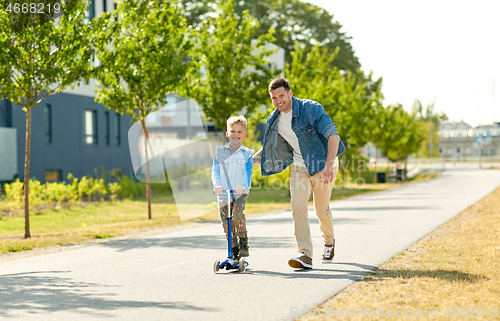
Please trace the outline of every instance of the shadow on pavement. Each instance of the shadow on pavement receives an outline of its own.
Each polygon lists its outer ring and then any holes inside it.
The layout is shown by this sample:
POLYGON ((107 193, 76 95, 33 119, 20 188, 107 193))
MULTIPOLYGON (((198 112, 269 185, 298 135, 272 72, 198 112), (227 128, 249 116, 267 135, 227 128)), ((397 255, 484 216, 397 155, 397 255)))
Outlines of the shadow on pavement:
MULTIPOLYGON (((140 249, 145 249, 155 247, 174 248, 184 250, 192 250, 193 248, 202 249, 227 249, 227 242, 224 235, 221 232, 221 235, 205 235, 182 237, 150 238, 134 239, 130 240, 116 241, 104 243, 99 246, 102 246, 112 248, 120 251, 124 251, 140 249)), ((249 239, 251 249, 252 248, 280 248, 297 245, 295 239, 292 234, 291 236, 286 238, 264 237, 253 237, 249 239)))
MULTIPOLYGON (((290 212, 290 217, 274 218, 266 219, 265 216, 261 218, 248 218, 247 216, 247 221, 250 226, 254 224, 263 224, 267 225, 272 224, 290 224, 291 227, 293 223, 292 218, 290 212)), ((345 218, 341 219, 335 219, 335 213, 338 209, 331 208, 334 220, 334 224, 363 224, 363 225, 372 223, 372 221, 365 219, 349 219, 345 218)), ((314 210, 310 210, 309 213, 310 224, 320 224, 314 212, 314 210)))
POLYGON ((341 279, 345 279, 353 281, 359 281, 361 277, 366 275, 377 268, 376 266, 367 265, 352 263, 334 263, 323 265, 320 262, 320 265, 314 265, 314 269, 292 270, 287 273, 273 271, 257 270, 250 269, 244 273, 256 275, 274 276, 291 279, 341 279), (349 265, 360 269, 335 269, 317 268, 317 266, 329 266, 334 267, 337 265, 349 265))
POLYGON ((350 207, 336 208, 332 208, 332 211, 381 211, 400 210, 398 211, 407 210, 422 210, 435 209, 435 207, 425 207, 415 206, 411 207, 399 206, 394 206, 390 207, 350 207))
POLYGON ((111 287, 107 285, 74 281, 63 276, 68 271, 48 271, 46 272, 33 272, 2 275, 0 285, 0 318, 16 317, 20 311, 30 314, 32 318, 36 318, 36 314, 45 314, 49 312, 63 311, 98 317, 112 317, 110 311, 122 308, 151 308, 214 311, 210 308, 203 308, 183 303, 179 303, 121 300, 112 300, 114 294, 108 293, 93 294, 98 289, 111 287))

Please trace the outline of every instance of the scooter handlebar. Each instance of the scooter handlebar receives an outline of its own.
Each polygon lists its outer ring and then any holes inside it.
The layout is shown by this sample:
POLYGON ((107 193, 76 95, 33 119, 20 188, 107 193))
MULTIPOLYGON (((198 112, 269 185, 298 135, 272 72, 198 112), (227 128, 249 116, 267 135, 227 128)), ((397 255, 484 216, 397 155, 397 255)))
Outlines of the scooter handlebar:
MULTIPOLYGON (((223 193, 227 193, 228 191, 232 194, 235 194, 236 192, 236 191, 231 189, 229 190, 223 190, 223 193)), ((213 189, 213 194, 215 194, 215 192, 213 189)))

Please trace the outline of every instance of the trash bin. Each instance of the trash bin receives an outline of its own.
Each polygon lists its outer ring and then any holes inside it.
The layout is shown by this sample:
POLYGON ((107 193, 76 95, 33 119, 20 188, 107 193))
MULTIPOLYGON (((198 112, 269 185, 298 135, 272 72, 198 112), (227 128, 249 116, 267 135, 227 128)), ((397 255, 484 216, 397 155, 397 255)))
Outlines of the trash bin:
POLYGON ((396 171, 396 175, 397 181, 402 181, 403 177, 403 169, 397 169, 396 171))
POLYGON ((385 183, 386 181, 386 173, 380 172, 378 173, 377 174, 377 182, 380 183, 385 183))

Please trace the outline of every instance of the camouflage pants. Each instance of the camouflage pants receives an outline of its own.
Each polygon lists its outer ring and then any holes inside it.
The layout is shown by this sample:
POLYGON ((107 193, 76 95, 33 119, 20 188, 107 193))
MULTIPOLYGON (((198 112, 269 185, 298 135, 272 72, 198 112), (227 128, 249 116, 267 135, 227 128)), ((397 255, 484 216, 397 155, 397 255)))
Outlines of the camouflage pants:
MULTIPOLYGON (((231 222, 232 228, 231 230, 232 234, 232 247, 238 247, 238 241, 237 237, 243 238, 247 237, 246 223, 246 219, 243 210, 244 210, 248 194, 243 194, 235 196, 236 198, 231 199, 231 208, 232 218, 231 222)), ((227 218, 228 216, 227 199, 219 198, 218 203, 219 214, 221 219, 222 224, 227 238, 227 218)))

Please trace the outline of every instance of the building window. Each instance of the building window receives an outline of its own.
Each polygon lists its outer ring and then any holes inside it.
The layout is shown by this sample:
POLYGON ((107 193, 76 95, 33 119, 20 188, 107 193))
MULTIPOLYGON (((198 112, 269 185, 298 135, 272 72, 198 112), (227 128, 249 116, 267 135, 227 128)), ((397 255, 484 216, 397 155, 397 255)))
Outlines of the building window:
POLYGON ((460 153, 460 148, 457 148, 457 153, 460 153))
POLYGON ((104 130, 105 140, 105 144, 108 145, 110 144, 110 119, 109 112, 105 111, 107 112, 104 112, 104 130))
POLYGON ((85 144, 90 145, 96 145, 97 143, 97 112, 93 110, 86 110, 85 113, 85 144))
POLYGON ((46 105, 44 108, 44 137, 45 143, 51 143, 52 141, 52 122, 51 124, 52 114, 51 105, 46 105))
POLYGON ((61 181, 62 179, 62 170, 46 170, 45 173, 45 180, 48 181, 61 181))
POLYGON ((120 127, 120 114, 116 113, 115 116, 115 125, 114 130, 115 128, 114 134, 115 138, 115 142, 117 146, 120 146, 121 142, 120 127))
POLYGON ((94 0, 89 0, 89 1, 86 14, 86 18, 88 21, 92 20, 95 16, 95 5, 94 0))
POLYGON ((107 0, 103 0, 103 12, 107 12, 107 0))

